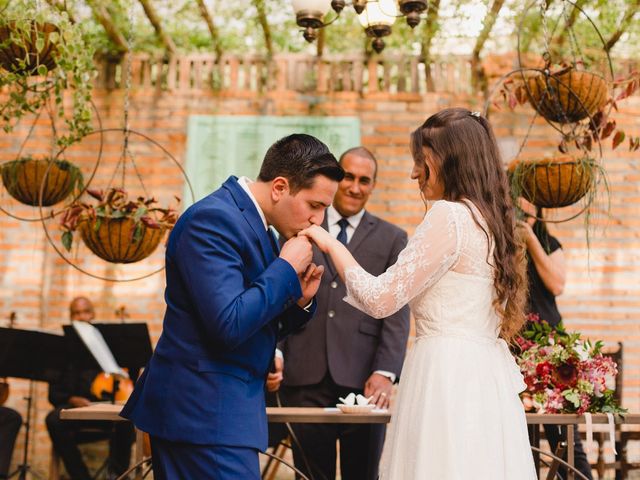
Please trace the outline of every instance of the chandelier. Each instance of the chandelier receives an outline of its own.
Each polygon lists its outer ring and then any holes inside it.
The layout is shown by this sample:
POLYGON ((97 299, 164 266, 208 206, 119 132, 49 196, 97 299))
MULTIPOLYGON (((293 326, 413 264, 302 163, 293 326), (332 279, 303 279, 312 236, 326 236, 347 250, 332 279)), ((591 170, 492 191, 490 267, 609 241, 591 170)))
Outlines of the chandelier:
MULTIPOLYGON (((428 0, 352 0, 353 7, 357 14, 360 22, 368 36, 373 38, 372 45, 374 50, 379 53, 384 49, 385 45, 383 38, 391 34, 391 28, 397 17, 404 16, 409 26, 413 28, 420 23, 420 16, 428 7, 428 0)), ((346 0, 292 0, 293 8, 295 12, 297 25, 303 28, 303 36, 309 42, 313 42, 317 36, 317 30, 333 23, 340 15, 346 5, 346 0), (330 20, 326 22, 323 20, 331 8, 337 14, 330 20)))

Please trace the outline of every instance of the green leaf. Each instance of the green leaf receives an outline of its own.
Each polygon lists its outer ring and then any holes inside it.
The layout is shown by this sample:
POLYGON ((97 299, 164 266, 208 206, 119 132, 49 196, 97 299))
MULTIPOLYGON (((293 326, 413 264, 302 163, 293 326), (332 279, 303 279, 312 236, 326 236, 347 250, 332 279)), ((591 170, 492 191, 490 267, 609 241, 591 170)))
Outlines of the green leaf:
POLYGON ((44 44, 45 44, 44 38, 40 37, 36 40, 35 44, 36 50, 37 52, 41 52, 44 48, 44 44))
POLYGON ((64 246, 67 251, 70 251, 72 246, 73 236, 72 232, 67 231, 62 234, 62 238, 61 238, 63 246, 64 246))
POLYGON ((38 66, 37 71, 38 75, 41 76, 46 76, 48 72, 47 66, 42 64, 38 66))

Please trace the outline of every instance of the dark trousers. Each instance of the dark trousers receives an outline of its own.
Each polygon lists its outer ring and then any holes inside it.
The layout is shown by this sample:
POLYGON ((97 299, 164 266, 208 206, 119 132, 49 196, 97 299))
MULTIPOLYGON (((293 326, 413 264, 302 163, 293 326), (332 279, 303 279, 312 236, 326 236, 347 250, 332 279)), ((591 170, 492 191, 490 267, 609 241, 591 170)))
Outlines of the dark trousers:
MULTIPOLYGON (((592 480, 591 468, 578 433, 576 428, 574 439, 574 456, 576 469, 589 479, 592 480)), ((545 434, 553 453, 559 443, 566 440, 566 429, 563 429, 556 425, 544 425, 545 434)), ((559 472, 562 477, 566 479, 566 468, 560 467, 559 472)), ((564 459, 566 460, 566 454, 564 459)))
MULTIPOLYGON (((584 450, 579 434, 576 429, 574 439, 574 464, 576 469, 590 480, 593 480, 591 469, 587 456, 584 450)), ((551 453, 554 453, 559 443, 567 439, 566 429, 556 425, 543 425, 546 437, 551 449, 551 453)), ((558 472, 563 479, 567 478, 566 468, 560 465, 558 472)), ((529 435, 533 434, 531 428, 538 428, 537 424, 529 427, 529 435)), ((566 452, 562 459, 567 460, 566 452)))
MULTIPOLYGON (((340 470, 342 480, 376 480, 378 476, 378 466, 385 437, 385 426, 378 424, 291 424, 300 446, 293 442, 294 465, 313 480, 334 480, 336 473, 336 441, 340 441, 340 470)), ((320 384, 302 387, 282 387, 281 398, 284 406, 325 407, 335 407, 339 397, 345 397, 349 392, 362 393, 362 391, 336 385, 328 373, 320 384)))
POLYGON ((11 408, 0 406, 0 479, 6 478, 8 474, 14 446, 17 435, 22 424, 22 419, 19 413, 11 408))
POLYGON ((60 419, 60 410, 64 408, 70 408, 69 404, 56 408, 46 416, 46 425, 49 432, 54 449, 61 458, 68 473, 73 480, 90 480, 91 477, 82 457, 77 444, 109 439, 109 454, 108 467, 110 472, 120 475, 128 469, 130 461, 131 447, 135 436, 133 425, 129 422, 91 421, 73 421, 60 419))
POLYGON ((251 448, 204 445, 168 441, 151 435, 153 474, 155 480, 203 480, 207 479, 216 480, 260 480, 260 472, 258 450, 251 448))

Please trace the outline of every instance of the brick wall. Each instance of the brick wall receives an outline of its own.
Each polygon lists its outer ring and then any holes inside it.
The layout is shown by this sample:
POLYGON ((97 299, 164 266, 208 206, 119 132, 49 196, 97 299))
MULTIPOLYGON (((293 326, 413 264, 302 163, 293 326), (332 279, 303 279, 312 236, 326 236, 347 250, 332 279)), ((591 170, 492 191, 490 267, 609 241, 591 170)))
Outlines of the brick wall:
MULTIPOLYGON (((429 114, 448 106, 466 106, 480 111, 482 102, 474 97, 442 93, 341 92, 325 95, 306 95, 284 90, 262 94, 245 91, 215 93, 206 90, 162 91, 141 88, 131 93, 130 126, 161 143, 181 163, 185 156, 187 118, 190 114, 285 115, 357 115, 361 120, 362 142, 376 154, 380 163, 377 187, 370 204, 370 210, 412 232, 424 213, 414 182, 410 180, 411 160, 408 148, 408 136, 429 114)), ((612 342, 623 341, 625 346, 624 405, 634 412, 640 411, 640 218, 640 180, 638 156, 620 148, 615 152, 605 149, 605 165, 609 174, 611 208, 609 217, 601 212, 595 213, 588 246, 582 217, 550 227, 565 246, 569 273, 566 291, 560 298, 560 306, 569 327, 582 330, 587 336, 612 342)), ((131 321, 147 322, 155 343, 160 333, 164 306, 163 299, 164 277, 160 274, 132 283, 105 282, 78 272, 61 259, 49 243, 39 222, 25 222, 0 215, 0 316, 7 317, 12 310, 18 314, 17 327, 59 330, 68 321, 67 306, 73 296, 83 294, 95 300, 98 321, 117 321, 114 312, 119 305, 126 305, 131 321)), ((175 193, 180 195, 182 179, 176 166, 157 152, 136 152, 140 171, 150 192, 166 201, 175 193)), ((32 387, 35 400, 31 457, 36 470, 44 473, 48 467, 50 445, 43 420, 49 408, 46 384, 34 383, 32 387)), ((162 252, 158 251, 147 261, 129 267, 116 267, 97 260, 82 247, 73 251, 70 259, 83 268, 99 276, 115 277, 143 275, 162 266, 162 252)), ((501 142, 507 149, 516 147, 527 131, 532 116, 530 110, 523 107, 513 113, 494 113, 492 119, 501 142)), ((105 127, 122 126, 123 92, 97 90, 94 99, 105 127)), ((117 163, 121 141, 117 134, 106 136, 97 179, 107 182, 117 163)), ((536 121, 531 130, 527 150, 532 153, 552 150, 556 142, 555 132, 542 122, 536 121)), ((636 96, 626 101, 617 117, 629 133, 640 134, 640 98, 636 96)), ((12 160, 27 134, 29 121, 12 134, 0 136, 0 161, 12 160)), ((91 173, 99 144, 93 139, 71 149, 69 153, 87 175, 91 173)), ((27 149, 42 153, 47 151, 49 126, 42 119, 27 143, 27 149)), ((21 399, 30 389, 27 381, 11 380, 12 393, 7 404, 25 414, 25 402, 21 399)), ((15 215, 37 219, 37 210, 15 204, 3 189, 0 195, 0 206, 15 215)), ((54 221, 47 221, 47 228, 56 239, 59 234, 54 221)), ((17 462, 24 436, 21 432, 14 457, 17 462)), ((562 210, 556 218, 568 215, 562 210)))

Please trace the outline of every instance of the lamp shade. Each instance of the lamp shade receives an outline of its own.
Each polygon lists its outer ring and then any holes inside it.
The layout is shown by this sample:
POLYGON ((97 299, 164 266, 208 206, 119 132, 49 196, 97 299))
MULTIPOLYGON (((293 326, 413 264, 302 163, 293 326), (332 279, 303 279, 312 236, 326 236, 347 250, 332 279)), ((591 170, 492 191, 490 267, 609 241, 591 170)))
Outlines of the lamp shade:
POLYGON ((328 13, 331 7, 331 0, 292 0, 292 5, 295 13, 298 14, 301 12, 310 12, 319 13, 323 16, 328 13))
POLYGON ((374 26, 382 25, 391 26, 395 21, 398 12, 396 0, 367 0, 364 11, 358 16, 360 23, 365 29, 374 26))

